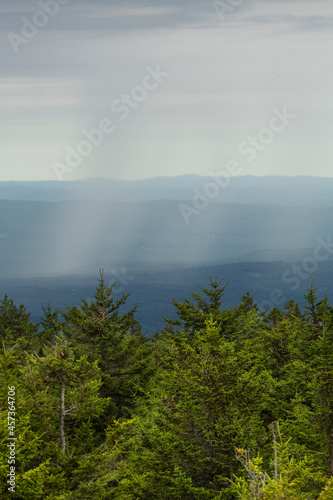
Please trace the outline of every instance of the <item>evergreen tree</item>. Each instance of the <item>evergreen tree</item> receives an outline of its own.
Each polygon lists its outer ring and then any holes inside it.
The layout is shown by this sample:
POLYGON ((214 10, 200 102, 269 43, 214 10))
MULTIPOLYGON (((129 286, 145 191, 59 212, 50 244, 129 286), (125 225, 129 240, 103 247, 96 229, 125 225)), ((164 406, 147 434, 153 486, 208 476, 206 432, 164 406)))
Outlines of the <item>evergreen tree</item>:
POLYGON ((0 358, 0 497, 5 499, 24 500, 34 500, 43 498, 43 493, 52 480, 49 474, 49 458, 39 460, 38 456, 43 443, 43 428, 38 426, 33 429, 33 421, 24 384, 25 380, 22 373, 22 352, 19 359, 16 354, 17 350, 15 345, 10 348, 6 347, 3 342, 0 358), (15 487, 9 483, 9 476, 10 470, 15 472, 15 487), (14 458, 10 456, 9 452, 11 448, 7 445, 14 445, 14 458))
POLYGON ((195 303, 185 297, 183 303, 172 298, 172 302, 177 312, 179 319, 175 320, 165 319, 167 326, 177 327, 179 332, 185 333, 189 339, 193 339, 197 331, 203 328, 207 320, 211 317, 216 321, 221 334, 227 338, 232 337, 235 332, 235 316, 240 311, 224 310, 221 309, 224 291, 228 283, 222 284, 224 280, 217 281, 210 278, 209 287, 198 287, 203 293, 203 295, 197 292, 191 292, 191 296, 195 303))
POLYGON ((258 312, 258 307, 256 303, 254 303, 254 299, 252 295, 248 292, 246 294, 242 296, 242 302, 239 307, 242 309, 243 313, 243 314, 247 314, 248 312, 253 311, 258 312))
POLYGON ((248 477, 247 481, 244 477, 235 478, 233 489, 237 493, 237 497, 241 500, 261 499, 264 500, 333 500, 333 481, 327 478, 320 470, 315 462, 310 458, 305 456, 300 458, 294 456, 290 442, 290 438, 284 441, 278 427, 277 432, 276 441, 274 441, 274 455, 272 461, 272 473, 263 470, 263 461, 260 455, 255 458, 251 459, 249 451, 240 448, 236 448, 236 456, 246 470, 248 477))
POLYGON ((240 306, 227 310, 222 310, 224 281, 210 281, 210 285, 183 302, 173 301, 179 319, 167 322, 166 329, 151 342, 146 339, 135 317, 136 307, 126 312, 127 294, 115 301, 112 287, 106 287, 102 273, 92 302, 83 301, 60 314, 47 305, 39 325, 33 325, 24 305, 18 307, 6 295, 0 305, 0 331, 2 342, 0 358, 0 497, 16 500, 77 500, 84 498, 95 500, 232 500, 253 498, 295 500, 333 500, 333 311, 326 296, 320 301, 312 284, 308 287, 304 314, 293 300, 289 300, 282 311, 276 308, 266 315, 259 314, 251 294, 244 295, 240 306), (7 491, 8 453, 6 442, 13 427, 16 434, 16 492, 7 491), (8 411, 14 412, 14 402, 8 399, 8 389, 15 387, 16 426, 8 427, 8 411))
POLYGON ((134 316, 137 306, 121 314, 120 309, 124 306, 129 293, 114 301, 113 292, 114 285, 106 287, 102 271, 92 303, 83 300, 78 307, 74 306, 62 313, 64 321, 64 331, 68 339, 74 341, 77 351, 86 355, 90 361, 96 361, 101 369, 102 385, 100 391, 101 396, 111 398, 109 412, 109 418, 117 418, 128 415, 135 405, 136 398, 144 394, 144 390, 153 368, 150 358, 151 345, 141 331, 141 327, 134 316))
POLYGON ((304 316, 303 316, 299 306, 297 303, 295 303, 294 299, 290 299, 285 305, 284 307, 286 310, 285 316, 288 318, 296 318, 305 319, 304 316))
POLYGON ((268 373, 259 373, 253 361, 253 356, 247 349, 239 350, 233 342, 227 341, 221 336, 219 327, 212 316, 190 342, 185 332, 175 339, 171 336, 163 340, 162 356, 163 369, 151 387, 149 397, 139 413, 138 423, 134 427, 132 436, 125 436, 122 444, 124 456, 127 456, 121 475, 119 487, 131 499, 157 498, 162 499, 178 498, 182 500, 224 498, 231 498, 228 480, 237 469, 238 465, 232 448, 243 441, 257 450, 258 443, 263 437, 260 410, 264 402, 268 373))
POLYGON ((21 352, 26 351, 26 350, 32 352, 37 347, 38 343, 36 334, 38 327, 30 321, 30 313, 27 312, 25 306, 21 305, 18 307, 14 304, 14 300, 5 294, 3 299, 0 303, 0 339, 4 341, 6 347, 13 347, 15 344, 17 349, 21 352))
POLYGON ((44 314, 39 323, 39 329, 38 334, 39 343, 41 347, 46 346, 53 342, 57 338, 61 332, 61 325, 60 321, 58 317, 58 310, 53 311, 49 303, 46 307, 42 305, 42 309, 44 314))

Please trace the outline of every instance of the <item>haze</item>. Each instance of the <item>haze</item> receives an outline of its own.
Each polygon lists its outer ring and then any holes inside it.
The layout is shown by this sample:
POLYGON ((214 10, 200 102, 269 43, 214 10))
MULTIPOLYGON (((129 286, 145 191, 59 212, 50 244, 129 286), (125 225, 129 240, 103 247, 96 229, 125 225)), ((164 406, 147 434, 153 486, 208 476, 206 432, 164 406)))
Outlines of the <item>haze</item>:
POLYGON ((0 26, 2 38, 0 53, 2 63, 0 81, 2 118, 0 126, 1 162, 0 180, 57 180, 54 162, 65 163, 66 153, 85 139, 83 131, 89 132, 106 119, 112 121, 114 129, 75 166, 64 172, 63 180, 103 177, 131 179, 188 174, 208 175, 224 170, 229 160, 243 160, 241 175, 304 175, 331 176, 332 152, 331 142, 332 36, 333 3, 329 0, 309 1, 247 0, 223 13, 218 3, 206 0, 123 1, 51 0, 57 7, 52 15, 45 12, 47 1, 12 0, 0 4, 0 26), (250 163, 238 153, 240 144, 269 126, 275 110, 285 109, 296 118, 280 133, 276 133, 250 163), (133 97, 127 112, 114 111, 127 94, 133 97), (160 82, 147 78, 148 71, 158 71, 164 74, 160 82), (37 29, 27 27, 34 19, 41 27, 37 29), (142 91, 144 80, 150 88, 142 91))

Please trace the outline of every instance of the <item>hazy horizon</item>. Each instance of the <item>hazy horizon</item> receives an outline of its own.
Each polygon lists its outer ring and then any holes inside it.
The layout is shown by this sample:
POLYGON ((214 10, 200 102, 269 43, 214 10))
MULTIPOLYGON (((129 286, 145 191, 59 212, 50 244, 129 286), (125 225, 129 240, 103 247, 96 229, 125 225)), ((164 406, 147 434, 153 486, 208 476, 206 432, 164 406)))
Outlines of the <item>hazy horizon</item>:
POLYGON ((313 256, 320 237, 331 253, 331 218, 333 185, 331 133, 333 68, 331 62, 332 46, 333 3, 328 0, 223 0, 147 0, 139 6, 136 0, 25 0, 0 3, 1 61, 0 80, 2 119, 0 124, 1 178, 0 254, 3 276, 81 271, 111 266, 114 261, 167 262, 204 262, 251 255, 289 258, 299 248, 306 267, 320 268, 313 256), (51 185, 23 186, 14 183, 56 181, 51 185))
MULTIPOLYGON (((36 179, 30 180, 18 179, 14 179, 0 180, 0 183, 13 182, 17 183, 22 182, 22 183, 27 182, 66 182, 70 183, 73 182, 103 180, 111 180, 129 182, 136 182, 159 179, 170 178, 185 177, 189 177, 210 178, 210 174, 196 174, 189 173, 185 174, 178 174, 170 175, 164 174, 162 175, 128 179, 120 177, 90 177, 74 179, 62 178, 64 179, 36 179)), ((240 178, 244 178, 251 177, 261 179, 274 177, 283 178, 308 178, 329 179, 333 179, 333 173, 332 176, 323 175, 303 174, 299 174, 289 175, 284 174, 284 175, 275 174, 259 175, 246 174, 233 177, 230 179, 240 178)), ((219 177, 218 172, 215 177, 219 177)))

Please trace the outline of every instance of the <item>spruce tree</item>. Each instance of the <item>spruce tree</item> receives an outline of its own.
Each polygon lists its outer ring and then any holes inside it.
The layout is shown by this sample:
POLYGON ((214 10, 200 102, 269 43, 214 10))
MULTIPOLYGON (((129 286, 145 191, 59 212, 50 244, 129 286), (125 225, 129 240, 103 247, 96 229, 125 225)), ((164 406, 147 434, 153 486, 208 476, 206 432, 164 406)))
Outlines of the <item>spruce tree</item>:
POLYGON ((136 306, 125 313, 120 311, 125 304, 129 294, 122 295, 119 299, 115 300, 113 296, 114 284, 108 287, 101 272, 98 286, 91 302, 82 300, 79 306, 68 307, 62 314, 64 321, 64 331, 67 338, 73 341, 78 352, 86 355, 90 361, 96 361, 101 369, 102 385, 100 391, 101 396, 111 398, 109 413, 109 417, 118 418, 129 414, 135 405, 136 398, 144 394, 144 390, 153 368, 150 358, 151 345, 141 330, 141 326, 135 318, 136 306))
POLYGON ((38 345, 37 333, 38 327, 30 321, 30 313, 28 313, 25 306, 21 304, 18 308, 14 303, 13 298, 9 298, 6 293, 3 299, 0 303, 0 340, 3 340, 7 348, 12 347, 16 344, 16 349, 22 353, 26 351, 32 352, 38 345))
POLYGON ((238 311, 222 310, 223 294, 228 283, 223 284, 223 278, 219 281, 213 280, 210 276, 209 287, 198 287, 204 295, 197 292, 191 292, 192 301, 186 298, 181 302, 175 299, 171 300, 177 312, 178 320, 165 319, 167 326, 165 333, 172 332, 182 332, 186 334, 189 340, 194 338, 197 331, 203 328, 207 320, 211 317, 216 321, 221 335, 227 338, 231 338, 236 333, 235 322, 235 317, 241 313, 238 311))

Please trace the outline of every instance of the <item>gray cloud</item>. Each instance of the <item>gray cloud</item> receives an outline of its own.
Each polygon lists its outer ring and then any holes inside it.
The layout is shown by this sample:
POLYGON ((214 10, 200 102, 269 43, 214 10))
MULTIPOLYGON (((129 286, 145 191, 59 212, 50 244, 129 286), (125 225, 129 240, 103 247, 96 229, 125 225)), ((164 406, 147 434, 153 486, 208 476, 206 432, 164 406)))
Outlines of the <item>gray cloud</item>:
POLYGON ((246 0, 221 20, 210 0, 133 1, 71 0, 27 43, 20 45, 18 53, 14 51, 7 36, 9 32, 20 34, 25 17, 31 20, 40 7, 37 0, 13 1, 0 3, 1 60, 0 89, 2 112, 0 144, 4 166, 0 178, 53 178, 51 161, 63 159, 66 146, 74 147, 80 139, 82 129, 95 127, 104 116, 118 120, 116 130, 69 178, 103 175, 129 178, 192 172, 207 175, 210 170, 221 170, 226 161, 236 156, 239 143, 262 128, 270 117, 274 106, 286 106, 299 117, 290 130, 276 140, 245 173, 258 175, 307 173, 330 175, 330 163, 333 157, 328 138, 332 112, 330 98, 333 76, 331 64, 333 3, 329 0, 246 0), (131 112, 123 123, 111 111, 111 103, 141 84, 148 65, 154 67, 158 65, 171 76, 131 112))

